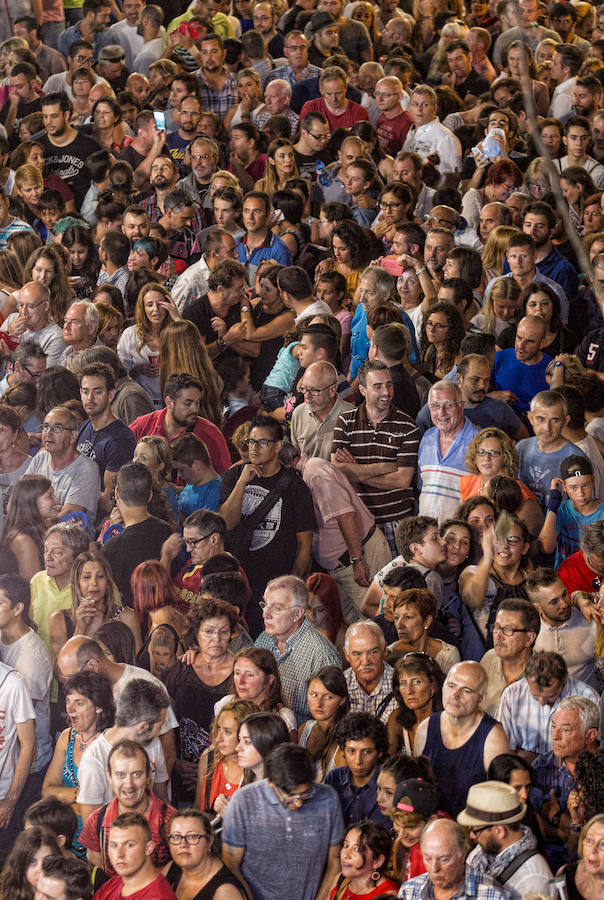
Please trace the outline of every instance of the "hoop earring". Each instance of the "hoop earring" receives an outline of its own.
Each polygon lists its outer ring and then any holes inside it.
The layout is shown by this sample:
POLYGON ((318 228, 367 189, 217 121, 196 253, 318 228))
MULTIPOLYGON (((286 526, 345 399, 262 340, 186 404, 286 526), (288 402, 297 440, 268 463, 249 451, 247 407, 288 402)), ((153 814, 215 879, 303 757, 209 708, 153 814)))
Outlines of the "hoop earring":
POLYGON ((378 870, 374 870, 371 876, 371 880, 377 883, 378 882, 381 876, 378 870))

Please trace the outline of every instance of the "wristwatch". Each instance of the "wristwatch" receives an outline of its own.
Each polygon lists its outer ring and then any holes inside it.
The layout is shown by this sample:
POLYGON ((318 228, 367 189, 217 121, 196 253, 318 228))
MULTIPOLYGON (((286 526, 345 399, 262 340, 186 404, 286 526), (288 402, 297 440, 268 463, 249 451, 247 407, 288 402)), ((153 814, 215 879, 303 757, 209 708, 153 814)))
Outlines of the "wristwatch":
POLYGON ((360 557, 351 557, 350 560, 350 564, 354 566, 356 564, 361 561, 362 561, 362 556, 360 557))
POLYGON ((248 305, 245 305, 240 308, 241 313, 242 312, 245 313, 249 312, 250 308, 248 305))

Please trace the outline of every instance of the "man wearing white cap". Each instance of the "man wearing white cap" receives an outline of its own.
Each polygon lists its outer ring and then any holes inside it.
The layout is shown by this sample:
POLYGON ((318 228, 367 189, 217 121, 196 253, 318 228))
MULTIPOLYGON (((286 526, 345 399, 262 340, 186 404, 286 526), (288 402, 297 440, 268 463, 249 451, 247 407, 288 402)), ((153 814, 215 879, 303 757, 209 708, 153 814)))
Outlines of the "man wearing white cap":
POLYGON ((516 789, 506 783, 497 781, 487 781, 473 786, 468 791, 466 807, 457 817, 458 822, 469 830, 477 845, 468 857, 467 864, 477 871, 495 878, 510 894, 513 900, 517 900, 529 893, 536 892, 553 897, 550 885, 552 873, 545 859, 537 851, 537 841, 530 829, 521 823, 528 807, 520 800, 516 789))

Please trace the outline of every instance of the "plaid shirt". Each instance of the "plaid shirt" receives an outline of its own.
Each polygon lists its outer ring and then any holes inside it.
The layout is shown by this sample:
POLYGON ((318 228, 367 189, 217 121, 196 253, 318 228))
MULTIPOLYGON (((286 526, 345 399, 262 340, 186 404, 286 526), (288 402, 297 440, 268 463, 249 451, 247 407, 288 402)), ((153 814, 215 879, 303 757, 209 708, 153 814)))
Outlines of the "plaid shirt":
POLYGON ((302 724, 311 717, 307 701, 307 683, 311 676, 325 666, 330 665, 342 668, 342 662, 338 652, 328 639, 312 626, 305 616, 300 627, 286 640, 284 653, 281 653, 273 636, 263 631, 255 642, 255 646, 270 650, 276 658, 282 685, 283 698, 287 706, 294 711, 298 724, 302 724))
MULTIPOLYGON (((157 203, 157 195, 153 193, 142 201, 141 205, 148 214, 151 222, 156 222, 162 217, 163 213, 157 203)), ((192 229, 197 237, 205 227, 205 219, 203 211, 198 203, 194 202, 192 204, 193 211, 192 222, 192 229)))
POLYGON ((225 79, 222 88, 218 91, 208 85, 205 80, 202 70, 198 69, 195 73, 199 83, 199 90, 202 110, 214 112, 223 120, 229 108, 239 102, 236 78, 226 70, 224 72, 225 79))
POLYGON ((293 87, 300 81, 319 76, 321 73, 321 69, 314 65, 309 64, 302 72, 302 77, 297 82, 293 69, 288 65, 279 67, 271 71, 266 77, 263 82, 263 88, 272 81, 276 79, 284 79, 293 87))
MULTIPOLYGON (((265 109, 256 115, 252 113, 251 118, 253 122, 259 130, 262 130, 268 120, 272 115, 268 109, 265 109)), ((291 125, 292 131, 292 135, 296 132, 299 121, 299 116, 292 110, 288 108, 285 115, 291 125)))
MULTIPOLYGON (((365 690, 360 685, 351 667, 344 672, 349 694, 351 711, 365 712, 374 715, 382 703, 392 692, 392 684, 393 668, 388 663, 384 663, 384 673, 379 683, 374 689, 371 694, 367 694, 365 690)), ((380 715, 381 721, 386 724, 390 715, 398 706, 393 696, 380 715)))
MULTIPOLYGON (((480 874, 466 864, 464 881, 458 893, 452 896, 451 900, 510 900, 511 896, 509 892, 499 885, 497 881, 486 875, 480 874)), ((434 896, 433 886, 426 872, 404 883, 399 890, 398 897, 404 900, 433 900, 434 896)))

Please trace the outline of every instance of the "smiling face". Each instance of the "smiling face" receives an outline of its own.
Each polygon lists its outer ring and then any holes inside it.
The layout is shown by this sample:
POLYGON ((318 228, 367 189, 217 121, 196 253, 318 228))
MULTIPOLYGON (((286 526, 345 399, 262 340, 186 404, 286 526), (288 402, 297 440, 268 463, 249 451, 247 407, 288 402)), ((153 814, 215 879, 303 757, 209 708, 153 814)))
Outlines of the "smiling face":
POLYGON ((463 564, 468 558, 471 546, 470 528, 459 525, 451 525, 446 530, 443 535, 447 557, 446 561, 448 565, 456 568, 463 564))
POLYGON ((502 447, 500 440, 496 437, 486 437, 480 444, 476 452, 476 465, 481 476, 486 480, 502 473, 504 466, 504 459, 502 447))
POLYGON ((140 806, 144 799, 150 774, 147 769, 147 763, 142 753, 137 753, 133 756, 129 757, 121 755, 117 752, 111 756, 109 778, 114 794, 122 811, 133 811, 140 806))
POLYGON ((53 850, 49 847, 42 844, 34 854, 32 859, 27 868, 25 874, 26 881, 35 889, 38 885, 42 873, 42 864, 45 858, 53 855, 53 850))
POLYGON ((51 486, 48 490, 37 499, 36 504, 39 513, 42 518, 47 521, 55 520, 60 512, 61 506, 55 494, 53 486, 51 486))
POLYGON ((554 584, 546 586, 540 585, 532 599, 544 620, 549 624, 554 626, 558 626, 563 624, 571 619, 572 608, 568 592, 562 582, 557 578, 554 584))
POLYGON ((391 406, 394 394, 394 390, 392 381, 392 377, 389 370, 379 370, 366 372, 366 382, 365 386, 359 384, 359 390, 364 398, 370 415, 381 415, 386 413, 391 406))

